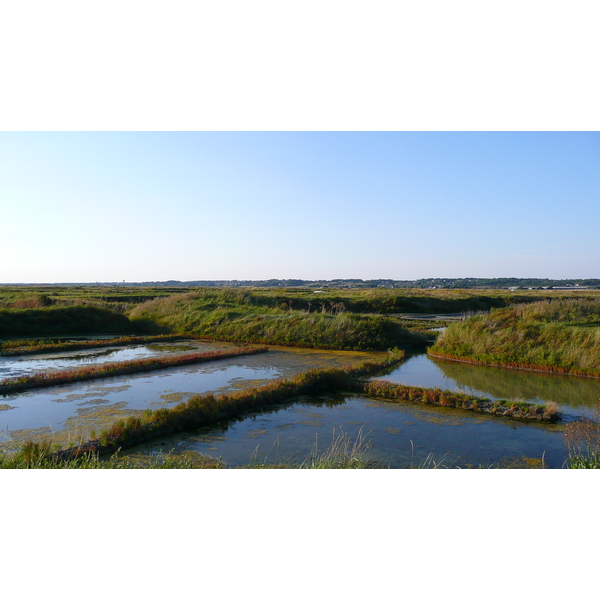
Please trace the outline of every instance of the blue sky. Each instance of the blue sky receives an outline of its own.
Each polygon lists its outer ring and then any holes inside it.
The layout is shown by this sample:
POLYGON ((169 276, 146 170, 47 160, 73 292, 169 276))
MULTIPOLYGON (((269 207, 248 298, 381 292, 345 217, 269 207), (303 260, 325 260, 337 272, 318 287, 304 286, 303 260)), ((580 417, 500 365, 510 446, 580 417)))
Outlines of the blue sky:
POLYGON ((576 278, 600 277, 600 243, 597 229, 600 218, 600 134, 584 132, 306 132, 58 133, 0 132, 0 198, 4 259, 0 267, 0 283, 296 278, 309 279, 356 278, 417 279, 427 277, 531 277, 576 278))

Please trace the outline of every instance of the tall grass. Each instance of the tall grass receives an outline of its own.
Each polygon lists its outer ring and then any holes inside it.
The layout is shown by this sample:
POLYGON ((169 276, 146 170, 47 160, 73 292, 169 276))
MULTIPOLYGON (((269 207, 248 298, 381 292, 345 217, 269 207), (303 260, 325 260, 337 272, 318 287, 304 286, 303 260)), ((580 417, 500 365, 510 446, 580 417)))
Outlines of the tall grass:
POLYGON ((191 334, 212 340, 233 341, 343 350, 386 350, 393 347, 426 346, 426 337, 408 332, 396 321, 380 315, 363 315, 350 313, 338 304, 330 304, 323 310, 299 310, 291 308, 293 304, 267 302, 262 298, 248 291, 230 290, 204 290, 155 300, 139 305, 128 314, 132 321, 140 327, 152 323, 170 331, 181 334, 191 334))
POLYGON ((585 417, 581 420, 568 423, 565 428, 564 436, 564 440, 570 453, 567 462, 568 468, 575 469, 596 469, 600 468, 600 401, 590 417, 585 417))
POLYGON ((523 306, 494 310, 487 314, 476 315, 464 321, 452 323, 439 337, 429 352, 432 356, 483 364, 596 377, 600 377, 600 299, 565 300, 545 301, 523 306))

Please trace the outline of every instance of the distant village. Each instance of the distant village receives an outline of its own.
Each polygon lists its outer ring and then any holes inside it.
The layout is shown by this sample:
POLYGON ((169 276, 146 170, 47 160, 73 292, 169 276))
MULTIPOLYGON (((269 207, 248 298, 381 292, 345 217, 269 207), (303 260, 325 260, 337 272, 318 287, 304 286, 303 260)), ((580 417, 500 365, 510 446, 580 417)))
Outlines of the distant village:
POLYGON ((468 289, 506 289, 510 291, 524 290, 577 291, 600 289, 600 279, 573 279, 557 280, 526 278, 426 278, 428 279, 407 280, 377 279, 373 280, 351 279, 316 280, 288 279, 248 280, 204 280, 182 281, 175 280, 139 282, 112 282, 15 284, 12 285, 92 286, 157 287, 175 288, 212 287, 262 287, 350 289, 367 288, 468 289))

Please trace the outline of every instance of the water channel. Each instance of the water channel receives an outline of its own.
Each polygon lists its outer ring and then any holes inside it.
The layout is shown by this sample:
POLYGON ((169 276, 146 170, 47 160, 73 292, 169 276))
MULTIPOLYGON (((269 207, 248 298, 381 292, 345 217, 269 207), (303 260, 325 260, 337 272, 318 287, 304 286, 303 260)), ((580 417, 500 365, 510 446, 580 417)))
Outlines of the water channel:
MULTIPOLYGON (((547 465, 559 469, 568 455, 562 436, 564 425, 532 424, 457 410, 417 405, 412 403, 392 404, 347 394, 302 398, 224 425, 160 439, 131 450, 135 453, 153 453, 174 448, 176 452, 193 450, 222 459, 230 466, 246 466, 253 455, 258 461, 305 460, 314 448, 323 449, 342 431, 355 439, 360 433, 370 440, 375 457, 385 466, 398 467, 414 466, 432 458, 448 466, 537 466, 543 457, 547 465)), ((64 444, 88 437, 91 430, 99 431, 122 416, 163 406, 171 406, 196 393, 229 391, 257 385, 311 368, 354 363, 379 353, 336 352, 273 347, 268 353, 207 363, 0 396, 0 447, 11 448, 28 439, 53 439, 64 444)), ((600 380, 478 366, 431 359, 423 354, 410 357, 381 378, 411 385, 448 389, 493 398, 518 398, 533 401, 555 400, 561 404, 567 421, 592 412, 600 399, 600 380)), ((226 343, 176 342, 134 347, 17 358, 5 357, 0 363, 1 373, 33 372, 41 369, 128 359, 168 352, 185 352, 234 346, 226 343)))

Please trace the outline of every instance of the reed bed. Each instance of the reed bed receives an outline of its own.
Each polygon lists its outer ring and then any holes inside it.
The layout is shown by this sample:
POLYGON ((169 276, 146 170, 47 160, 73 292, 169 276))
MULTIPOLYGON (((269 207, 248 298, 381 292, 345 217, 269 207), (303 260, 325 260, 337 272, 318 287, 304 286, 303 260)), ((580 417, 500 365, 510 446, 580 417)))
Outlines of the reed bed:
POLYGON ((254 347, 244 347, 227 350, 211 351, 199 353, 181 354, 173 356, 149 358, 87 366, 74 369, 43 373, 7 379, 0 383, 0 393, 9 393, 28 389, 52 386, 87 380, 155 370, 187 365, 235 357, 260 353, 269 351, 266 346, 258 346, 254 347))
POLYGON ((188 337, 174 334, 165 334, 167 335, 145 336, 125 336, 103 340, 62 341, 58 340, 55 341, 32 339, 11 340, 0 343, 0 356, 18 356, 57 352, 58 351, 69 351, 90 349, 106 347, 117 347, 160 342, 167 342, 188 339, 188 337))

